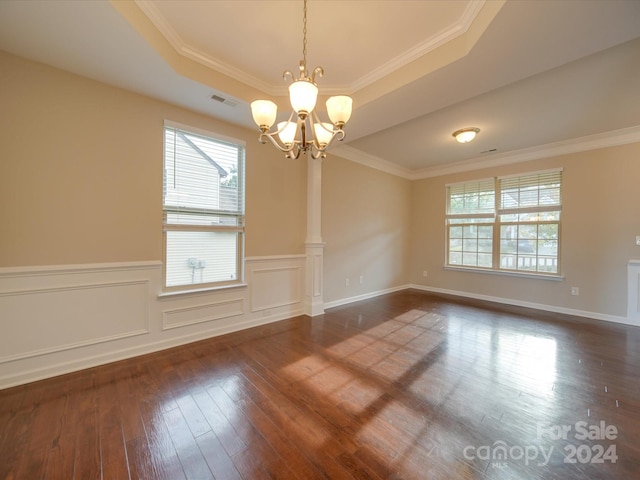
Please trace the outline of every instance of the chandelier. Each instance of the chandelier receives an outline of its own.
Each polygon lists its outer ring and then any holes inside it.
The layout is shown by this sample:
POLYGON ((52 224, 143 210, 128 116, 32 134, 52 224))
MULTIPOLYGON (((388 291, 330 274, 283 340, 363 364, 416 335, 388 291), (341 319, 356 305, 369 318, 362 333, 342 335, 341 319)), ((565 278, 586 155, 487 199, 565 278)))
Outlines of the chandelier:
POLYGON ((309 152, 313 158, 326 157, 325 149, 336 139, 342 140, 345 135, 343 128, 351 116, 352 106, 352 99, 348 96, 332 96, 326 101, 327 112, 331 123, 321 121, 315 110, 318 93, 318 88, 315 79, 316 75, 323 76, 324 72, 323 67, 317 67, 309 74, 306 64, 307 42, 307 0, 304 0, 303 17, 303 57, 299 65, 299 78, 295 78, 292 72, 288 70, 283 73, 283 78, 291 77, 292 82, 289 87, 289 98, 293 110, 287 121, 279 122, 275 130, 270 131, 276 119, 277 107, 274 102, 267 100, 257 100, 251 103, 252 116, 261 131, 259 141, 264 144, 268 139, 273 145, 286 154, 287 158, 299 158, 300 154, 309 152))

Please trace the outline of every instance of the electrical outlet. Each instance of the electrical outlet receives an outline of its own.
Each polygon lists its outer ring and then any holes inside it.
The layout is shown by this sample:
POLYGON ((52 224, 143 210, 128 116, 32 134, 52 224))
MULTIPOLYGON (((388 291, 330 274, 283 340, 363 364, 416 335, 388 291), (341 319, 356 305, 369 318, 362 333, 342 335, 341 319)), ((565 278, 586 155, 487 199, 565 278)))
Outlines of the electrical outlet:
POLYGON ((350 282, 349 278, 345 278, 345 285, 347 288, 350 284, 350 282))
POLYGON ((362 284, 364 283, 364 277, 361 275, 359 278, 359 283, 362 284))
POLYGON ((426 278, 428 276, 428 272, 425 270, 423 270, 422 275, 422 276, 426 278))
POLYGON ((636 236, 635 240, 635 244, 638 246, 640 246, 640 235, 638 236, 636 236))
POLYGON ((579 287, 571 287, 571 295, 576 296, 580 295, 579 294, 579 287))

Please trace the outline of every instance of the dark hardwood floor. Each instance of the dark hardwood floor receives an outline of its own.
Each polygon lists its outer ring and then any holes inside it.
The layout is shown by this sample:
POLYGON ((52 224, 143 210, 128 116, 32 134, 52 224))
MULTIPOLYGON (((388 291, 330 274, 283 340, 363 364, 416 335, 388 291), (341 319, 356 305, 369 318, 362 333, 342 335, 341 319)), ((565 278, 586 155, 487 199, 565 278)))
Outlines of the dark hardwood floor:
POLYGON ((108 365, 0 391, 0 479, 238 479, 282 478, 287 479, 629 479, 640 478, 640 329, 529 310, 447 298, 410 290, 332 309, 318 318, 300 317, 108 365))

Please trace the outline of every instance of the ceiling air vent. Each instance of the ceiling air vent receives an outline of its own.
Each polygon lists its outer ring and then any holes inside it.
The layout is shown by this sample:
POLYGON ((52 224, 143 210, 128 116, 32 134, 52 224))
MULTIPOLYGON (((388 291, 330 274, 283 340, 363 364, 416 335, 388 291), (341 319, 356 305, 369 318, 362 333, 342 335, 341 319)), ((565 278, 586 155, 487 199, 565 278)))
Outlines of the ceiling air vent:
POLYGON ((216 94, 211 95, 211 99, 219 103, 226 105, 230 107, 234 107, 238 104, 237 103, 233 101, 223 97, 216 94))

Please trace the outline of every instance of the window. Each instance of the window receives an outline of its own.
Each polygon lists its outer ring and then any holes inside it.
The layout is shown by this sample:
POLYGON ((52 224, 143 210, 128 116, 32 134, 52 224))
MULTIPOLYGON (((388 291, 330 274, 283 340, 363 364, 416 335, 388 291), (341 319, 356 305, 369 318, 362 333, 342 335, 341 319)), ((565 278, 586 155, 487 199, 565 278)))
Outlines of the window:
POLYGON ((560 274, 559 256, 562 170, 553 170, 522 175, 495 178, 463 183, 447 185, 447 256, 446 265, 452 266, 556 275, 560 274))
POLYGON ((244 218, 244 161, 245 151, 243 142, 225 139, 172 124, 166 123, 164 133, 164 168, 163 191, 164 233, 164 266, 165 288, 169 290, 228 285, 242 281, 244 218))

